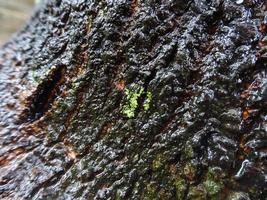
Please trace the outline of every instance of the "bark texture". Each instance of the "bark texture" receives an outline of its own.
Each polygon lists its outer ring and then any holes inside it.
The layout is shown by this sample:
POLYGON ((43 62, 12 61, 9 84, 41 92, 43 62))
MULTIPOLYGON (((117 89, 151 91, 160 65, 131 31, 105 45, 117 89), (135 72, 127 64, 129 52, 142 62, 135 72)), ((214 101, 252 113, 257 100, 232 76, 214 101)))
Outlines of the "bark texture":
POLYGON ((266 161, 267 151, 267 74, 266 3, 262 0, 131 0, 44 0, 23 30, 2 48, 0 54, 0 197, 10 199, 162 199, 213 199, 250 200, 266 199, 267 169, 266 161))

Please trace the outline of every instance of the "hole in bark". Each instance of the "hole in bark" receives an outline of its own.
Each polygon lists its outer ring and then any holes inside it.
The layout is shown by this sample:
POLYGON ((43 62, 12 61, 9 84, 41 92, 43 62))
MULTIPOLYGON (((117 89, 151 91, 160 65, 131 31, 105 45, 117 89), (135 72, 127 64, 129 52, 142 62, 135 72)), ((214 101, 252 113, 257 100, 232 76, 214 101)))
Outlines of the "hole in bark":
POLYGON ((22 115, 22 118, 26 119, 26 120, 31 122, 36 120, 42 117, 46 111, 47 112, 50 109, 54 100, 58 95, 60 89, 60 85, 64 82, 64 74, 66 70, 66 66, 62 65, 60 65, 51 70, 47 78, 39 85, 34 93, 27 100, 27 109, 28 107, 26 114, 24 112, 24 118, 22 115))

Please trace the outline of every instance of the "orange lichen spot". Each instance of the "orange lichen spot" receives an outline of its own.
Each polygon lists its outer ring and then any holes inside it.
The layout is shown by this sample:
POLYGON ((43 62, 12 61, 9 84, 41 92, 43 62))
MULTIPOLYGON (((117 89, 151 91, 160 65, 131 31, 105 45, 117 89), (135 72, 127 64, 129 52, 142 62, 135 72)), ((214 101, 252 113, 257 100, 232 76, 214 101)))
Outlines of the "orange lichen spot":
POLYGON ((248 146, 246 145, 246 141, 245 137, 242 137, 240 141, 239 146, 243 153, 248 154, 253 150, 248 146))
POLYGON ((10 161, 7 157, 8 156, 1 156, 0 159, 0 166, 4 166, 8 164, 10 161))
POLYGON ((245 146, 244 151, 247 155, 248 154, 252 152, 252 149, 250 148, 251 147, 245 146))
POLYGON ((254 109, 250 109, 248 108, 244 110, 242 114, 242 118, 243 120, 247 120, 251 115, 252 113, 258 111, 254 109))
POLYGON ((250 114, 246 109, 242 114, 242 116, 243 120, 247 120, 249 118, 250 114))
POLYGON ((25 153, 26 152, 24 148, 21 147, 11 150, 10 151, 5 154, 7 155, 1 156, 0 157, 0 166, 2 166, 2 167, 7 165, 13 160, 19 156, 25 153))
POLYGON ((121 91, 124 90, 125 86, 125 81, 121 79, 122 80, 120 80, 116 82, 115 83, 116 88, 121 91))
POLYGON ((245 138, 243 136, 240 141, 239 147, 242 149, 244 149, 245 145, 245 138))

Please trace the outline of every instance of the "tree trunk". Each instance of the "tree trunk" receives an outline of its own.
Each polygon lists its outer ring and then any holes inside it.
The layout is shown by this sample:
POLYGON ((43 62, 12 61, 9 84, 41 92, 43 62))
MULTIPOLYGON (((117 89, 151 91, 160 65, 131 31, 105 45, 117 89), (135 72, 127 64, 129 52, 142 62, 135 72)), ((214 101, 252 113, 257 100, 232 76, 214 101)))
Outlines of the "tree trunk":
POLYGON ((211 1, 197 0, 113 0, 102 1, 96 0, 44 0, 38 7, 26 26, 9 42, 0 50, 0 186, 0 198, 5 199, 145 199, 239 199, 266 199, 267 167, 266 163, 267 151, 267 81, 266 34, 267 28, 265 12, 267 5, 263 0, 215 0, 211 1))

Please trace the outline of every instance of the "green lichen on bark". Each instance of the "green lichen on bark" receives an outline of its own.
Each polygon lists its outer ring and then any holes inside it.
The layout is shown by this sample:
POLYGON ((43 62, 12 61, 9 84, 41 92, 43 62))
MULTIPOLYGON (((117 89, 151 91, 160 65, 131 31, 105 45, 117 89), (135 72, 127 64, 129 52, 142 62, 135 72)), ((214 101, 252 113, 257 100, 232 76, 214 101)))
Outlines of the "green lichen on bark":
POLYGON ((188 195, 189 199, 197 199, 202 200, 209 199, 214 200, 219 199, 220 192, 221 192, 224 187, 224 184, 222 180, 223 173, 222 173, 215 168, 210 168, 212 169, 208 169, 208 171, 206 174, 205 178, 202 183, 196 186, 193 186, 193 185, 190 187, 188 195))
POLYGON ((125 89, 126 99, 127 101, 125 105, 123 106, 122 113, 128 117, 129 118, 133 118, 135 115, 136 111, 139 106, 139 102, 138 102, 143 95, 145 95, 145 99, 143 103, 143 107, 144 111, 148 111, 149 110, 152 99, 152 93, 150 92, 145 92, 145 91, 144 87, 140 87, 136 90, 132 90, 127 88, 125 89))
POLYGON ((145 101, 144 102, 143 106, 145 111, 148 111, 150 107, 150 104, 152 100, 152 93, 151 92, 147 92, 145 101))
POLYGON ((184 198, 184 194, 186 190, 187 186, 187 184, 185 180, 180 177, 177 177, 174 182, 174 183, 176 190, 176 199, 178 200, 182 200, 184 198))
POLYGON ((144 91, 144 88, 142 87, 136 91, 131 90, 127 88, 126 87, 125 91, 127 102, 127 104, 123 106, 123 108, 122 113, 126 115, 129 118, 133 118, 135 116, 135 112, 138 107, 138 99, 140 98, 144 91))
MULTIPOLYGON (((1 186, 0 199, 127 199, 131 200, 140 199, 218 199, 222 193, 238 192, 235 196, 248 196, 251 200, 264 199, 266 193, 265 184, 266 169, 262 168, 265 148, 264 137, 266 121, 266 79, 265 59, 260 54, 257 40, 266 36, 258 29, 264 21, 264 10, 261 1, 248 1, 239 6, 233 1, 181 1, 177 0, 165 1, 87 1, 59 0, 57 1, 43 1, 36 14, 29 23, 0 53, 0 85, 1 151, 4 156, 0 170, 0 179, 5 181, 1 186), (246 166, 242 178, 237 180, 233 177, 243 164, 241 158, 247 159, 252 163, 246 166), (26 110, 22 113, 25 118, 20 119, 21 108, 26 110), (252 147, 254 155, 247 154, 252 147), (24 105, 26 96, 28 104, 24 105), (243 13, 251 13, 250 17, 243 13)), ((266 48, 265 42, 258 41, 262 44, 266 48)))
POLYGON ((224 186, 222 179, 223 173, 220 172, 222 171, 217 171, 217 169, 216 168, 213 168, 209 169, 206 175, 206 179, 203 183, 205 189, 209 198, 212 199, 217 199, 218 197, 218 195, 223 188, 224 186))

